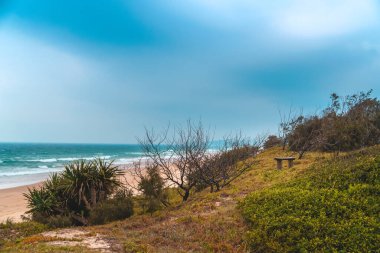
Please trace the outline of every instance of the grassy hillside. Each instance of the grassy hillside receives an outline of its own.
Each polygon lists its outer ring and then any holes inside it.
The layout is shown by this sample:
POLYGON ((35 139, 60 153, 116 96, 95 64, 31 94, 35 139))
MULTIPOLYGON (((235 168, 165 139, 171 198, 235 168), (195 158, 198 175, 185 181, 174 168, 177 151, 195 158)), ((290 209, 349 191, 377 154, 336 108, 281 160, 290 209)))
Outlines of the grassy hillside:
MULTIPOLYGON (((136 215, 128 219, 100 226, 84 227, 79 229, 90 237, 95 235, 108 243, 109 252, 196 252, 299 251, 313 249, 321 251, 334 249, 339 250, 346 246, 352 251, 356 251, 355 244, 364 249, 379 248, 379 216, 379 177, 380 147, 376 147, 332 161, 329 154, 310 153, 302 160, 296 160, 294 168, 278 171, 273 157, 281 155, 292 155, 277 148, 268 150, 259 155, 254 166, 229 186, 216 193, 205 191, 197 193, 185 203, 180 203, 178 196, 172 196, 172 207, 149 215, 136 215)), ((64 239, 39 234, 42 228, 38 227, 32 232, 25 234, 15 227, 1 230, 0 249, 5 252, 49 252, 53 249, 58 252, 98 252, 99 250, 79 247, 86 247, 84 237, 74 239, 76 247, 72 244, 73 239, 64 239)))
POLYGON ((249 224, 248 240, 251 252, 308 252, 312 251, 325 252, 343 251, 348 252, 374 252, 380 249, 380 151, 379 146, 359 152, 356 152, 340 158, 315 164, 300 177, 296 178, 285 184, 277 185, 268 189, 258 191, 251 194, 245 199, 241 205, 242 212, 249 224))

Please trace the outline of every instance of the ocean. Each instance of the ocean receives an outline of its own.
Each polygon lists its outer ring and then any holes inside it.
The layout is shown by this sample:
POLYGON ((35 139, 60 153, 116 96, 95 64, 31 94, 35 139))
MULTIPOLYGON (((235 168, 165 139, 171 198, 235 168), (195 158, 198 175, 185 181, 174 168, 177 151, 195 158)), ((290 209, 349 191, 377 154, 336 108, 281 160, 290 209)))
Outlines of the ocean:
POLYGON ((135 144, 124 145, 112 144, 47 144, 25 143, 0 143, 0 189, 8 188, 31 184, 39 182, 47 178, 50 173, 61 171, 64 167, 64 165, 78 159, 83 159, 90 160, 98 157, 109 161, 113 160, 116 165, 129 164, 143 156, 139 145, 135 144))

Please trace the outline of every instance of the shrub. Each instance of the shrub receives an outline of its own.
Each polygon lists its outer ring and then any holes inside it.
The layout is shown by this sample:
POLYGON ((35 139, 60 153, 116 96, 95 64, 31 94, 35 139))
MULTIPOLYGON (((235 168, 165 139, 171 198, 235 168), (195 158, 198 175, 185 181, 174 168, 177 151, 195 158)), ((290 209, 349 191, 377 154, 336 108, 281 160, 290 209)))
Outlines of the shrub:
POLYGON ((35 213, 33 217, 33 220, 40 223, 47 225, 50 228, 62 228, 71 226, 75 224, 72 219, 71 217, 63 215, 54 215, 46 216, 36 213, 35 213))
POLYGON ((2 252, 3 246, 9 242, 19 241, 21 238, 29 236, 40 233, 47 230, 47 226, 33 221, 13 222, 10 220, 5 221, 7 222, 1 223, 0 224, 0 252, 2 252))
POLYGON ((255 144, 254 146, 238 136, 233 138, 225 138, 223 146, 218 152, 210 154, 199 166, 199 167, 194 176, 198 178, 197 189, 200 190, 210 186, 210 192, 218 191, 229 184, 241 175, 252 166, 255 161, 254 159, 249 159, 256 156, 260 146, 255 144))
POLYGON ((300 178, 288 183, 254 193, 248 196, 240 205, 241 210, 250 227, 247 238, 252 252, 335 252, 339 251, 348 252, 374 252, 380 248, 380 243, 378 236, 380 229, 380 222, 378 214, 380 213, 380 147, 376 147, 364 153, 360 152, 350 156, 326 162, 318 166, 313 167, 300 178))
POLYGON ((331 104, 320 114, 313 115, 308 117, 300 116, 288 123, 282 123, 285 127, 286 136, 285 139, 291 150, 299 153, 301 159, 305 152, 313 150, 326 151, 330 151, 338 154, 342 151, 349 151, 356 150, 361 148, 380 144, 380 101, 376 98, 371 98, 371 91, 365 93, 363 92, 342 98, 336 94, 331 94, 331 104))
POLYGON ((122 174, 121 170, 113 164, 100 159, 91 161, 79 160, 65 166, 65 170, 58 174, 54 174, 38 189, 29 189, 28 193, 24 195, 27 200, 29 209, 27 213, 30 213, 33 220, 55 227, 60 227, 70 225, 87 225, 88 221, 87 219, 92 209, 108 199, 121 184, 119 180, 118 176, 122 174))
POLYGON ((142 205, 146 212, 152 213, 160 209, 164 206, 168 206, 169 205, 167 192, 165 190, 165 184, 161 176, 160 176, 158 168, 153 166, 148 166, 146 169, 146 174, 141 176, 138 186, 138 190, 142 193, 142 205))
POLYGON ((89 223, 93 225, 98 225, 107 223, 113 221, 125 219, 133 215, 134 211, 133 210, 133 202, 131 193, 124 190, 119 190, 112 199, 109 199, 103 202, 98 204, 91 212, 89 218, 89 223))
POLYGON ((267 149, 278 146, 281 146, 283 142, 283 140, 275 135, 270 135, 266 140, 263 146, 265 150, 266 149, 267 149))

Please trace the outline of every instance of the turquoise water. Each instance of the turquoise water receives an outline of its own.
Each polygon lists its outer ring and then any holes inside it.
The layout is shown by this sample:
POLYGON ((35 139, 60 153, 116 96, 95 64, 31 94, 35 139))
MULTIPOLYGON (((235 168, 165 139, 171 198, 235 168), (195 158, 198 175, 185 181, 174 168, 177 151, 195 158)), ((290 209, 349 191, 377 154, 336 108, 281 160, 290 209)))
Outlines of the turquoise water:
POLYGON ((43 144, 21 143, 0 143, 0 189, 35 183, 40 181, 48 177, 49 173, 56 172, 62 170, 65 164, 78 159, 85 159, 89 160, 98 157, 108 160, 114 160, 114 164, 129 164, 143 155, 138 145, 85 144, 43 144))

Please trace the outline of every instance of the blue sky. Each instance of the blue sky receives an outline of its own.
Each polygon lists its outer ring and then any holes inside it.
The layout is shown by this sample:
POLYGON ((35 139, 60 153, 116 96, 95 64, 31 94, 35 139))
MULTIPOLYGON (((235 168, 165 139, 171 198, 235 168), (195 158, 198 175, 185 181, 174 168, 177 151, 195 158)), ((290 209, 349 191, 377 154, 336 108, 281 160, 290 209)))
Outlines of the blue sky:
POLYGON ((337 92, 343 95, 374 88, 374 95, 380 96, 380 5, 377 0, 275 0, 271 1, 245 0, 158 0, 154 1, 110 0, 82 1, 70 0, 61 1, 39 0, 0 0, 0 141, 55 142, 135 143, 135 136, 142 136, 144 126, 159 128, 166 126, 168 122, 175 124, 191 119, 202 119, 205 125, 215 128, 216 136, 240 130, 248 135, 266 132, 276 132, 279 119, 279 110, 286 111, 290 108, 303 108, 303 112, 313 112, 327 105, 330 92, 337 92))

